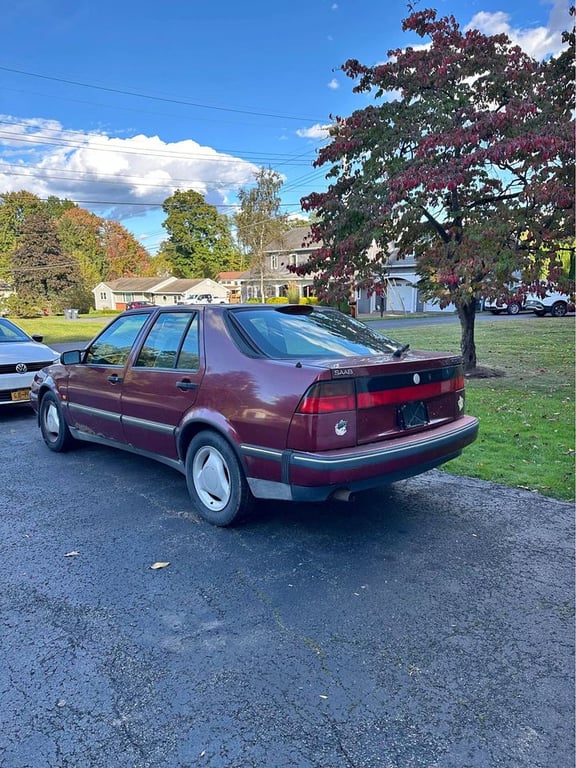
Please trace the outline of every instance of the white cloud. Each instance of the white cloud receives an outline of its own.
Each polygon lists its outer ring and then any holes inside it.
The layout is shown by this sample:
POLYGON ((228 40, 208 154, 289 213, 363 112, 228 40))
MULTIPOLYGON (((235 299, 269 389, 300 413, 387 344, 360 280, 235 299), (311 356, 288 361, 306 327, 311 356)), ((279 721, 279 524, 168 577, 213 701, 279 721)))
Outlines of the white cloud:
POLYGON ((542 26, 523 29, 512 27, 510 23, 510 15, 504 12, 479 12, 471 20, 466 29, 475 28, 488 35, 505 33, 513 43, 517 44, 528 54, 539 61, 551 55, 557 55, 562 49, 562 32, 572 27, 569 11, 569 3, 565 0, 553 0, 547 26, 542 26))
POLYGON ((20 120, 0 115, 0 188, 4 192, 26 190, 42 198, 52 195, 81 202, 83 206, 116 219, 124 219, 155 208, 178 189, 195 189, 214 204, 224 202, 227 193, 253 181, 256 166, 242 159, 222 153, 191 140, 168 143, 157 136, 139 135, 127 138, 112 137, 102 133, 88 133, 66 130, 59 122, 39 119, 20 120), (86 201, 94 201, 102 204, 87 205, 86 201))
POLYGON ((331 125, 326 125, 316 124, 308 128, 298 129, 296 132, 297 135, 302 138, 319 139, 323 139, 328 138, 329 132, 331 125))
POLYGON ((334 77, 332 80, 327 83, 327 87, 333 90, 337 90, 340 86, 338 80, 334 77))

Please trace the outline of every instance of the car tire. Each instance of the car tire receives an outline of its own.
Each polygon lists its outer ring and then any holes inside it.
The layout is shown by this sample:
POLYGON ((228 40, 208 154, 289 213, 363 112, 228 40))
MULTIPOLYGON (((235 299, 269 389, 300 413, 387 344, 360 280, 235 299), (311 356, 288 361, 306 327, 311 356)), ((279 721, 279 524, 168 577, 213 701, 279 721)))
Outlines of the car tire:
POLYGON ((515 315, 519 314, 521 308, 519 304, 517 303, 512 303, 507 306, 507 313, 510 315, 515 315))
POLYGON ((39 410, 39 424, 42 436, 49 449, 55 452, 64 452, 70 449, 73 445, 75 441, 70 432, 63 415, 61 403, 58 398, 53 392, 49 391, 44 394, 41 400, 39 410))
POLYGON ((567 307, 566 303, 561 301, 556 301, 552 306, 550 312, 552 317, 564 317, 567 313, 567 307))
POLYGON ((212 524, 223 527, 238 522, 250 512, 254 502, 243 469, 235 452, 231 446, 222 436, 212 431, 204 431, 197 434, 191 441, 187 451, 185 464, 187 485, 194 508, 203 519, 212 524))

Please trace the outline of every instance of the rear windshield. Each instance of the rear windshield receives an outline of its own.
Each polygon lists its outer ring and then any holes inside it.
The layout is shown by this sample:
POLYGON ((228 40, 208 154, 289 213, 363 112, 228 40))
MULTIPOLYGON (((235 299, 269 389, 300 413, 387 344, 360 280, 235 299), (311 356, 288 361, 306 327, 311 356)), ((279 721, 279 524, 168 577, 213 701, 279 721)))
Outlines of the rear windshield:
POLYGON ((242 309, 233 313, 234 320, 242 330, 242 335, 267 356, 275 358, 325 358, 362 356, 394 352, 400 348, 401 344, 374 331, 363 323, 335 310, 320 308, 312 308, 306 305, 290 305, 272 309, 260 307, 242 309))

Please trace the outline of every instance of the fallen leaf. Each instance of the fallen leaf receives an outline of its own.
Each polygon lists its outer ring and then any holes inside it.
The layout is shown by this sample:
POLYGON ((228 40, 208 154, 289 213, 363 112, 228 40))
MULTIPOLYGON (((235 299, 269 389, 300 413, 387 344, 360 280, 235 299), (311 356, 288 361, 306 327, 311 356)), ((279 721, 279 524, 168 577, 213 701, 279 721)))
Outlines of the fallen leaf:
POLYGON ((170 562, 154 562, 150 567, 150 569, 155 570, 161 569, 166 567, 170 565, 170 562))

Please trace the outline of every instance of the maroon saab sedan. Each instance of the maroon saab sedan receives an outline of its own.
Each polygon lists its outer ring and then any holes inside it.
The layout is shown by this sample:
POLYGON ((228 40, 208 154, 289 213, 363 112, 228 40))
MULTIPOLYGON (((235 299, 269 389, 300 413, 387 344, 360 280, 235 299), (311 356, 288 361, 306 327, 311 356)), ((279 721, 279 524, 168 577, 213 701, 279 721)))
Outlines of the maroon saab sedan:
POLYGON ((478 419, 464 415, 464 379, 460 358, 450 354, 415 351, 371 330, 368 326, 333 309, 301 305, 208 305, 198 306, 148 307, 119 314, 84 350, 63 352, 60 362, 37 372, 32 387, 31 399, 45 443, 52 451, 64 451, 83 440, 121 448, 165 463, 185 474, 194 510, 208 522, 225 527, 248 513, 255 498, 308 501, 349 498, 352 493, 422 473, 455 457, 477 437, 478 419))

